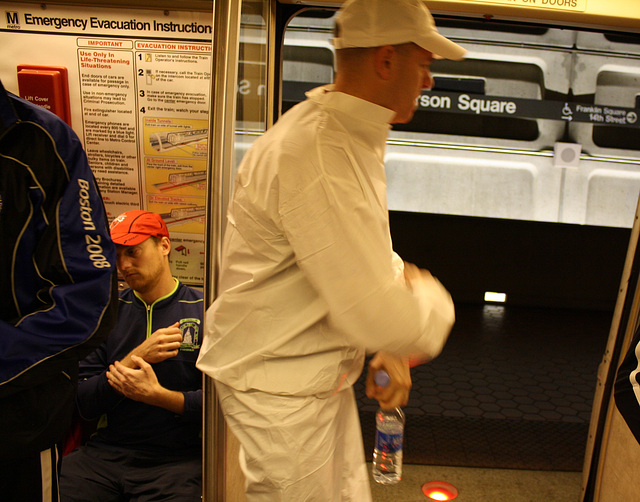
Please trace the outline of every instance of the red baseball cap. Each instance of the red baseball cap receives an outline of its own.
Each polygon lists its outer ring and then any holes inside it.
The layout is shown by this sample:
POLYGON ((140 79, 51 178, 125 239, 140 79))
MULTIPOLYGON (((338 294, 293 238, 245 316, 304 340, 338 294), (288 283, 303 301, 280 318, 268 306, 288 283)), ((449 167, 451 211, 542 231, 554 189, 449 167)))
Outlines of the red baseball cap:
POLYGON ((165 223, 159 214, 143 210, 132 210, 121 214, 113 220, 110 226, 110 232, 113 242, 120 245, 133 246, 139 244, 148 238, 152 236, 159 238, 165 237, 169 237, 169 233, 165 223))

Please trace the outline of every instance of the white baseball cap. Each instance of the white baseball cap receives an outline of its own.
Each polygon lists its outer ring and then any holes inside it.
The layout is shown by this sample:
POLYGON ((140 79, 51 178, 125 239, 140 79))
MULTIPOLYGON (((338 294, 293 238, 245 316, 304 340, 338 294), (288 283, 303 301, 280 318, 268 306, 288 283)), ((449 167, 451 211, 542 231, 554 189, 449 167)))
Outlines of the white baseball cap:
POLYGON ((467 50, 438 33, 432 16, 422 0, 348 0, 342 7, 336 19, 337 31, 338 36, 333 39, 333 44, 336 49, 361 47, 378 47, 388 45, 396 45, 413 42, 424 49, 430 51, 437 57, 454 60, 462 60, 467 50))

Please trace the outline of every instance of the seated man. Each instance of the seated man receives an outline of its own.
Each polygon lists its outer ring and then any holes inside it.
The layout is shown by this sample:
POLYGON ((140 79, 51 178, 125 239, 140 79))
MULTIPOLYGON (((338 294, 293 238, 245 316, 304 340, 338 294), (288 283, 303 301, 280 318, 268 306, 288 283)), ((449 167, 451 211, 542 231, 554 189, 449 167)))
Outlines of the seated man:
POLYGON ((194 366, 200 347, 203 294, 182 284, 172 276, 169 263, 171 244, 166 224, 158 214, 136 210, 123 213, 111 223, 111 236, 116 245, 118 270, 131 288, 121 292, 117 325, 101 346, 80 363, 77 405, 81 417, 88 420, 100 418, 97 431, 85 445, 63 458, 60 485, 61 500, 99 502, 127 500, 201 500, 202 373, 194 366))

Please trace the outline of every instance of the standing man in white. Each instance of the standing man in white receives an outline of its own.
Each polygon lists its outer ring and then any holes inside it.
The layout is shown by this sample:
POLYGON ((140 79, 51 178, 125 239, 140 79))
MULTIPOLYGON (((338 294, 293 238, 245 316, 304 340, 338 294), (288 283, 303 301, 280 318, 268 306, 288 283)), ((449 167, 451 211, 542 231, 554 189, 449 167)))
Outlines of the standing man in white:
POLYGON ((411 384, 408 360, 428 361, 440 353, 455 319, 451 296, 429 272, 403 262, 392 250, 387 211, 384 154, 389 124, 407 122, 412 118, 420 92, 433 84, 429 68, 434 56, 460 60, 466 51, 437 32, 431 14, 420 0, 354 0, 346 2, 336 20, 337 73, 334 84, 309 91, 307 99, 287 112, 249 151, 238 171, 224 242, 219 296, 206 315, 204 340, 197 367, 214 378, 226 421, 241 444, 240 463, 246 478, 247 501, 367 501, 371 498, 357 409, 352 386, 361 373, 365 354, 377 352, 370 365, 367 394, 388 408, 406 404, 411 384), (392 382, 385 390, 373 384, 373 372, 384 367, 392 382))

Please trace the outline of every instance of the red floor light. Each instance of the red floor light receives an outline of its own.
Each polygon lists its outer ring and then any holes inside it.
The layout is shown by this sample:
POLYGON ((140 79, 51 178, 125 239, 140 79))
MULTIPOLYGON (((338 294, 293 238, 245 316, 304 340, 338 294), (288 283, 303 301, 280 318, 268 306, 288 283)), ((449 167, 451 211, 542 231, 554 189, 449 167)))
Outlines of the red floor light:
POLYGON ((458 490, 452 484, 442 481, 432 481, 426 483, 422 486, 422 490, 428 499, 435 501, 447 501, 455 499, 458 495, 458 490))

